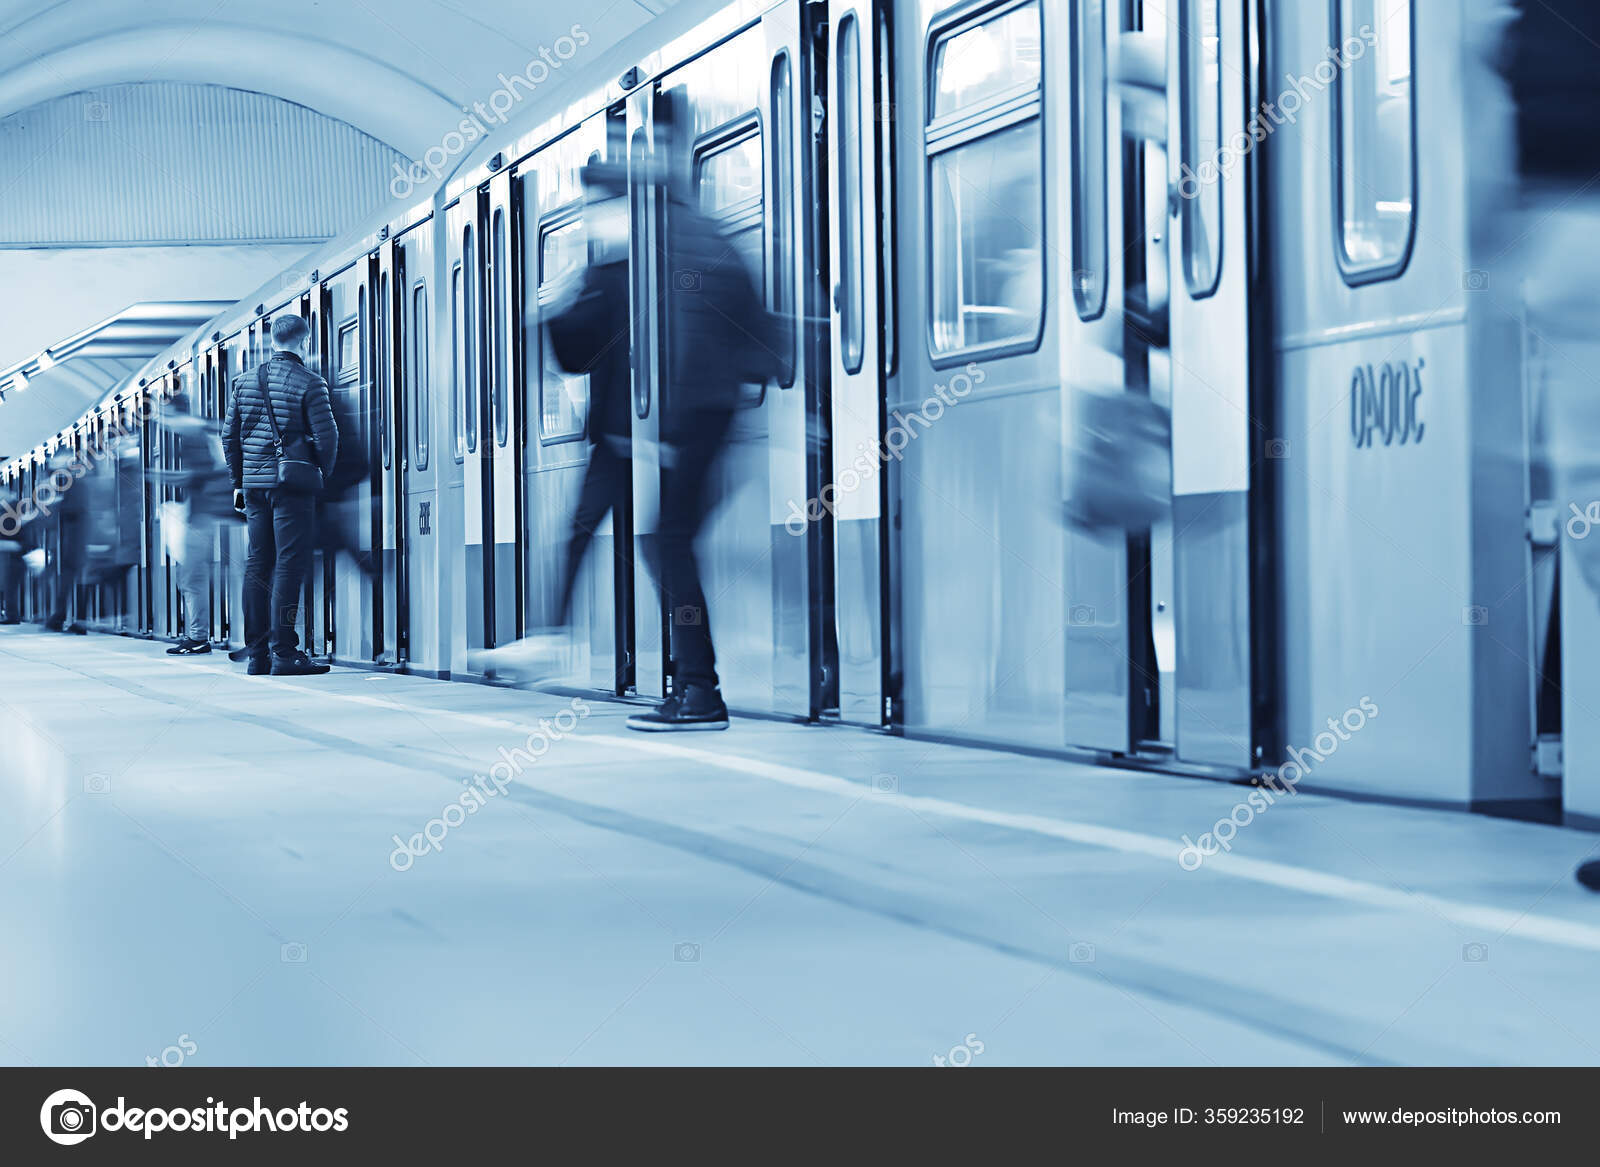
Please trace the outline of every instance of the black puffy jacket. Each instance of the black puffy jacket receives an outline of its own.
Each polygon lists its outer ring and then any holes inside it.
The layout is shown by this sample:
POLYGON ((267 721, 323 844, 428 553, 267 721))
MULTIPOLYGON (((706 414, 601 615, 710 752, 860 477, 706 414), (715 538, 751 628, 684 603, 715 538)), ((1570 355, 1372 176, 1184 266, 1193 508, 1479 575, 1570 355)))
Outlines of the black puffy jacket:
MULTIPOLYGON (((267 387, 285 446, 300 438, 309 437, 325 479, 331 476, 338 451, 339 436, 325 381, 292 353, 278 351, 267 363, 267 387)), ((233 488, 270 489, 277 487, 277 461, 272 430, 259 389, 257 368, 234 376, 223 433, 223 443, 233 488)))

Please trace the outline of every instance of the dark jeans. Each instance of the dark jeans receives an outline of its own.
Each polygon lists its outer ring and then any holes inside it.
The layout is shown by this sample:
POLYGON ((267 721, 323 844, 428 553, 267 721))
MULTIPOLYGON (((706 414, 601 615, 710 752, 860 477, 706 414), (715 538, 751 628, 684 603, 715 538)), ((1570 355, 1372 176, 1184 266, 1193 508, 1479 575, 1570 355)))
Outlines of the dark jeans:
POLYGON ((564 625, 569 622, 572 594, 583 559, 598 529, 609 512, 622 507, 631 489, 630 460, 616 450, 603 438, 593 446, 580 491, 567 546, 555 616, 557 623, 564 625))
POLYGON ((715 689, 718 684, 709 620, 694 543, 716 501, 709 486, 717 458, 726 441, 733 418, 732 412, 697 411, 694 424, 683 427, 686 432, 672 448, 669 466, 663 470, 658 540, 661 583, 671 620, 671 645, 678 691, 691 684, 715 689))
POLYGON ((269 651, 278 656, 291 656, 298 650, 297 626, 301 596, 312 555, 315 532, 316 496, 278 490, 246 489, 245 509, 249 543, 243 593, 246 647, 253 658, 264 657, 269 651))

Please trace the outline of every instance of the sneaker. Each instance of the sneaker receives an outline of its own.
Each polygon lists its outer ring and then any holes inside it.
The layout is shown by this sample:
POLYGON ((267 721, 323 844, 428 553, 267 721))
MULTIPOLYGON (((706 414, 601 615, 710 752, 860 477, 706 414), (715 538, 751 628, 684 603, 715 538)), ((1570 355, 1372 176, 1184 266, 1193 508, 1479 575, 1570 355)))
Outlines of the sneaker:
POLYGON ((1600 860, 1594 860, 1583 863, 1579 866, 1575 874, 1577 881, 1588 890, 1595 891, 1600 891, 1600 860))
POLYGON ((631 716, 626 723, 628 728, 644 732, 654 732, 698 730, 725 730, 729 727, 728 713, 719 690, 696 685, 688 685, 681 696, 676 694, 664 700, 658 708, 650 713, 631 716))
POLYGON ((273 664, 270 656, 264 656, 248 657, 247 674, 252 676, 263 675, 270 675, 273 671, 273 664))
POLYGON ((313 661, 303 652, 297 652, 289 656, 274 655, 271 661, 270 671, 272 676, 305 676, 326 674, 331 671, 331 666, 313 661))
POLYGON ((193 640, 185 638, 176 645, 166 650, 168 655, 187 655, 206 654, 212 651, 210 643, 204 640, 193 640))
POLYGON ((512 674, 524 679, 535 680, 552 676, 560 673, 563 654, 569 640, 564 630, 544 630, 497 648, 469 652, 467 662, 469 671, 490 678, 505 674, 512 674))

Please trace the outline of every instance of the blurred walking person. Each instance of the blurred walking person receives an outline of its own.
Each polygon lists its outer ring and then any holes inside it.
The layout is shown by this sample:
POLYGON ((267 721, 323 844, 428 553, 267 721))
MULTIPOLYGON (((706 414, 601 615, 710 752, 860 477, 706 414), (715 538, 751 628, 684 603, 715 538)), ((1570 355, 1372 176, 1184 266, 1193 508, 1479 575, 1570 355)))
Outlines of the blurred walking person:
POLYGON ((25 524, 20 520, 21 508, 20 495, 16 489, 8 485, 0 485, 0 625, 20 624, 23 582, 26 573, 23 557, 25 551, 24 534, 25 524))
POLYGON ((320 502, 317 519, 317 546, 330 560, 342 552, 348 554, 362 574, 372 580, 377 573, 372 550, 362 546, 361 533, 362 518, 366 518, 370 527, 371 512, 363 516, 360 501, 360 485, 370 480, 370 463, 364 447, 363 428, 349 397, 341 394, 332 394, 332 407, 340 438, 336 457, 320 502))
MULTIPOLYGON (((1522 288, 1527 322, 1541 356, 1543 455, 1551 471, 1557 512, 1564 516, 1570 506, 1582 512, 1600 497, 1600 399, 1591 374, 1600 364, 1600 11, 1592 0, 1520 0, 1502 37, 1491 35, 1491 52, 1497 57, 1514 105, 1516 176, 1516 214, 1498 218, 1519 233, 1513 242, 1520 279, 1504 283, 1522 288)), ((1600 603, 1600 541, 1565 541, 1560 554, 1573 556, 1590 603, 1600 603)), ((1584 886, 1600 892, 1599 860, 1580 865, 1576 877, 1584 886)))
POLYGON ((297 628, 302 591, 313 553, 317 499, 334 467, 338 446, 338 430, 324 379, 305 365, 302 354, 310 329, 299 316, 283 315, 272 321, 273 357, 233 379, 223 441, 232 487, 242 496, 249 541, 244 588, 245 648, 249 675, 314 675, 329 672, 328 665, 313 662, 299 646, 297 628))
POLYGON ((179 643, 166 651, 173 656, 210 654, 211 598, 216 531, 221 523, 238 521, 233 505, 230 476, 218 429, 195 414, 186 395, 180 393, 171 400, 168 427, 180 440, 181 471, 158 472, 164 480, 181 487, 188 506, 178 576, 184 601, 185 629, 179 643))
POLYGON ((694 544, 716 504, 714 474, 748 384, 761 384, 779 374, 777 327, 736 245, 697 207, 686 141, 678 126, 685 115, 672 106, 656 122, 668 164, 660 178, 666 200, 664 263, 656 308, 662 312, 667 340, 666 374, 662 392, 660 430, 662 477, 658 538, 658 575, 670 618, 675 690, 655 711, 628 718, 628 728, 647 732, 727 729, 728 715, 716 671, 710 618, 694 544))
POLYGON ((581 171, 584 192, 583 227, 588 247, 588 264, 561 277, 551 295, 545 321, 557 361, 566 372, 589 376, 586 427, 590 453, 567 541, 555 605, 546 625, 514 644, 473 653, 469 664, 487 676, 509 670, 531 676, 552 672, 566 642, 565 627, 570 623, 573 592, 586 554, 606 516, 622 506, 631 490, 631 385, 628 268, 628 182, 625 170, 595 157, 581 171))
POLYGON ((47 464, 53 486, 59 474, 67 479, 65 486, 58 486, 59 498, 56 507, 53 604, 44 626, 47 631, 86 634, 87 628, 82 619, 83 601, 81 586, 87 560, 90 519, 87 490, 79 488, 87 471, 71 449, 63 448, 51 456, 47 464), (69 608, 73 616, 72 623, 67 623, 69 608))

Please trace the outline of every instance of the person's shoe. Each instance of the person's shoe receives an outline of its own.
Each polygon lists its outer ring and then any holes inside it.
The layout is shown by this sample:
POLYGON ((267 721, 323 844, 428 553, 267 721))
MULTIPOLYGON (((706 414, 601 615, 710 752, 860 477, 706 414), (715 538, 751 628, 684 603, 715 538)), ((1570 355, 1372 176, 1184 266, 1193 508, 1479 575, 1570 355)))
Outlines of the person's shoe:
POLYGON ((700 730, 726 730, 729 725, 727 709, 718 690, 697 685, 685 686, 683 694, 669 697, 653 712, 629 717, 626 724, 628 728, 644 732, 654 732, 700 730))
POLYGON ((48 618, 42 626, 45 631, 54 632, 62 632, 64 625, 64 620, 52 618, 48 618))
POLYGON ((250 659, 252 654, 250 649, 246 646, 228 651, 229 660, 235 663, 241 663, 250 659))
POLYGON ((1575 872, 1575 877, 1580 884, 1589 890, 1600 892, 1600 860, 1591 860, 1580 865, 1575 872))
POLYGON ((166 650, 168 655, 190 655, 207 654, 212 651, 209 641, 184 638, 176 645, 166 650))
POLYGON ((72 624, 68 625, 65 631, 70 634, 77 635, 86 635, 88 630, 86 625, 75 620, 72 624))
POLYGON ((506 673, 528 680, 538 680, 561 672, 561 661, 569 640, 564 630, 547 629, 532 633, 522 639, 500 647, 469 652, 467 660, 469 671, 492 679, 506 673))
POLYGON ((247 675, 255 676, 260 675, 270 675, 273 671, 273 663, 270 656, 264 656, 248 657, 247 675))
POLYGON ((312 661, 304 652, 297 652, 290 656, 274 655, 271 662, 271 676, 305 676, 326 674, 331 671, 331 666, 312 661))

